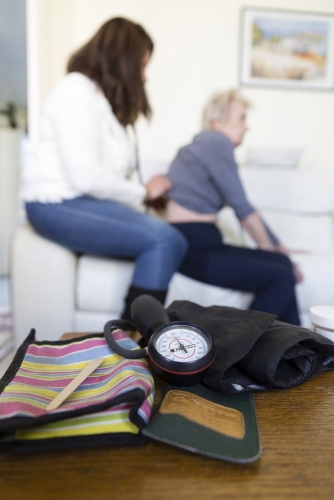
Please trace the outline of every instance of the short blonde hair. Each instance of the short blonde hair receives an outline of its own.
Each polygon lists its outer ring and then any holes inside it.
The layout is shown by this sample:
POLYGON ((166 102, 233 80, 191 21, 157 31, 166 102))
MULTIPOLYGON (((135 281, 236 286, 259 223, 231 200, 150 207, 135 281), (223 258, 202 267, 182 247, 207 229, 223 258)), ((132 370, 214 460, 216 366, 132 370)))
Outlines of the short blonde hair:
POLYGON ((245 105, 246 109, 250 107, 250 102, 241 95, 239 91, 235 89, 232 89, 227 91, 221 92, 217 92, 213 94, 205 106, 202 113, 202 128, 207 130, 211 128, 211 123, 215 120, 224 121, 227 119, 232 101, 237 101, 245 105))

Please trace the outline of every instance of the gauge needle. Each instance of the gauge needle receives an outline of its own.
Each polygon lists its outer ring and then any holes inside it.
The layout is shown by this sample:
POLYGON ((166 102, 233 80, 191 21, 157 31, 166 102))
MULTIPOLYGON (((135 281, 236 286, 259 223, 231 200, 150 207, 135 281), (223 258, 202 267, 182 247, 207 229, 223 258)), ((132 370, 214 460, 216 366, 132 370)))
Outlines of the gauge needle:
POLYGON ((180 345, 181 350, 184 350, 185 353, 187 353, 187 351, 184 345, 180 342, 178 338, 175 337, 175 335, 173 335, 176 340, 177 340, 180 345))

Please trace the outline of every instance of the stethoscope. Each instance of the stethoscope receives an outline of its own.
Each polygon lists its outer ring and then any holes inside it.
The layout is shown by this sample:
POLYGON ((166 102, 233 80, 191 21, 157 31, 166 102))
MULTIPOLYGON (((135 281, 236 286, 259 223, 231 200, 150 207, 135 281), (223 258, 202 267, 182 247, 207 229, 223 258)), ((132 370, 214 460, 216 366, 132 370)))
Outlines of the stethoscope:
POLYGON ((104 336, 110 348, 117 354, 128 359, 136 359, 149 357, 154 372, 161 378, 172 385, 181 386, 188 386, 200 382, 215 359, 215 346, 211 335, 201 326, 188 322, 179 321, 171 322, 167 313, 161 304, 154 297, 147 295, 142 295, 133 302, 131 308, 132 322, 125 320, 114 320, 107 322, 104 328, 104 336), (138 330, 148 347, 139 349, 125 349, 118 344, 113 337, 112 332, 119 329, 128 330, 138 330))

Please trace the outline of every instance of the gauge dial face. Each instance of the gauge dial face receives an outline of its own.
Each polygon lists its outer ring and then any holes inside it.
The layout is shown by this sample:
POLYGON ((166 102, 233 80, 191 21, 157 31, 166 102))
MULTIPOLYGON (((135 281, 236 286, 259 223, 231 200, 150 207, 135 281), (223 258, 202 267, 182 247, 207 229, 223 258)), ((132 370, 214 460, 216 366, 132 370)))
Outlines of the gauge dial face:
POLYGON ((202 332, 196 328, 191 326, 177 325, 173 325, 162 330, 157 336, 154 343, 156 349, 160 355, 169 360, 180 362, 189 362, 199 360, 207 354, 209 349, 208 340, 202 332))

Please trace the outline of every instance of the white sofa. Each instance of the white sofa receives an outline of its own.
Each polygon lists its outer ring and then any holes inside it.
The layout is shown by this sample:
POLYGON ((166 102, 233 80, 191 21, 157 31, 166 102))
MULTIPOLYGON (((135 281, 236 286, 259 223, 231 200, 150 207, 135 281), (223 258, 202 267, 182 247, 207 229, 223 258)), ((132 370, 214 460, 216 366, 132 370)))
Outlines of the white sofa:
MULTIPOLYGON (((58 339, 62 333, 72 331, 90 332, 101 331, 106 320, 120 317, 133 271, 132 262, 86 255, 78 257, 73 253, 37 235, 27 223, 16 229, 12 242, 11 264, 12 286, 12 296, 14 328, 17 344, 21 343, 31 328, 36 328, 38 339, 58 339)), ((304 327, 309 325, 308 313, 311 306, 334 303, 334 228, 333 224, 334 200, 332 193, 334 174, 278 169, 272 170, 249 167, 240 170, 243 181, 250 198, 279 237, 288 247, 304 249, 311 253, 296 255, 295 260, 299 262, 306 281, 297 286, 299 307, 304 327)), ((197 282, 177 273, 173 278, 166 301, 166 306, 174 300, 190 300, 206 306, 215 304, 247 308, 252 298, 251 294, 214 287, 197 282)), ((227 240, 239 245, 252 245, 230 209, 226 208, 220 214, 219 221, 227 240)), ((160 162, 159 171, 164 169, 160 162)))

